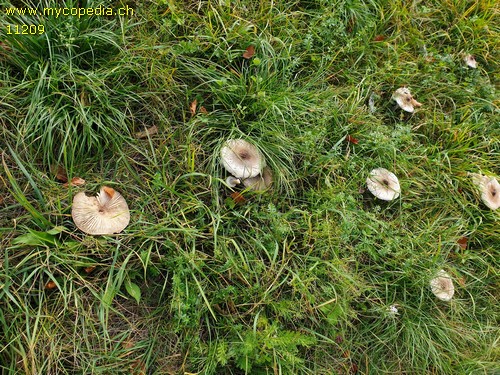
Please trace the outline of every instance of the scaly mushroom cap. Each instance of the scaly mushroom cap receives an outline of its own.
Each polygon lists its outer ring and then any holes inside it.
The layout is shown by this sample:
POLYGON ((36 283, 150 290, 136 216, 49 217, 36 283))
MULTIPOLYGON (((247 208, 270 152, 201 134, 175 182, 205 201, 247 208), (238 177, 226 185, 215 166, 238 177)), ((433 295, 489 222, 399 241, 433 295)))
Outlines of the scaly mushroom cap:
POLYGON ((254 177, 260 174, 265 165, 263 157, 257 147, 242 139, 229 139, 221 149, 221 161, 226 170, 232 175, 237 178, 244 179, 254 177))
POLYGON ((392 96, 392 99, 396 101, 400 108, 401 108, 405 111, 412 113, 414 112, 414 108, 417 107, 417 108, 422 106, 422 104, 415 100, 411 94, 409 88, 403 87, 396 90, 392 96))
POLYGON ((447 302, 451 300, 454 294, 454 286, 450 275, 443 270, 440 270, 437 274, 435 278, 430 281, 430 286, 433 294, 439 299, 447 302))
POLYGON ((121 232, 129 223, 130 217, 128 206, 122 195, 110 187, 103 186, 96 197, 88 196, 82 191, 74 196, 72 208, 72 216, 76 226, 82 231, 88 234, 95 235, 108 235, 121 232))
POLYGON ((470 54, 468 54, 464 56, 464 61, 466 65, 472 68, 476 69, 477 67, 477 62, 474 56, 470 54))
POLYGON ((376 197, 383 200, 388 201, 395 199, 400 195, 400 187, 398 178, 391 172, 384 168, 376 168, 370 172, 370 174, 366 181, 369 191, 376 197))
POLYGON ((243 185, 251 190, 258 191, 264 191, 270 188, 273 181, 271 169, 268 167, 264 167, 262 173, 255 177, 250 178, 243 180, 243 185))

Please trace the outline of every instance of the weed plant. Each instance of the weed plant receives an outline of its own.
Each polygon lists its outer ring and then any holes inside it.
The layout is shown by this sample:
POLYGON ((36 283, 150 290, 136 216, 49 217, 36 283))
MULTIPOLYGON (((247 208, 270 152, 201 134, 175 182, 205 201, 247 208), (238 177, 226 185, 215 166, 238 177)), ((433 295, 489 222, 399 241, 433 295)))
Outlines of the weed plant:
MULTIPOLYGON (((136 18, 46 19, 47 37, 7 37, 0 56, 0 111, 2 162, 0 181, 0 245, 4 251, 0 272, 0 367, 4 373, 229 374, 494 374, 498 367, 499 215, 483 204, 468 172, 500 176, 500 126, 497 96, 499 25, 495 1, 415 2, 313 0, 309 1, 180 1, 130 2, 136 18), (122 234, 91 237, 77 230, 71 219, 71 202, 77 191, 97 192, 105 184, 121 192, 131 209, 131 222, 122 234), (224 141, 241 137, 258 146, 275 176, 271 190, 261 193, 227 187, 219 156, 224 141), (366 179, 371 169, 384 166, 399 177, 402 196, 391 202, 377 200, 366 189, 366 179), (451 275, 456 293, 450 302, 439 301, 432 293, 428 282, 442 268, 451 275), (390 98, 395 89, 407 84, 423 106, 412 114, 402 112, 390 98), (64 186, 47 166, 55 160, 64 165, 69 178, 76 176, 86 179, 84 187, 64 186), (466 68, 463 53, 475 54, 479 69, 466 68), (138 139, 131 136, 155 124, 159 131, 138 139)), ((119 6, 118 2, 87 2, 83 6, 119 6)))

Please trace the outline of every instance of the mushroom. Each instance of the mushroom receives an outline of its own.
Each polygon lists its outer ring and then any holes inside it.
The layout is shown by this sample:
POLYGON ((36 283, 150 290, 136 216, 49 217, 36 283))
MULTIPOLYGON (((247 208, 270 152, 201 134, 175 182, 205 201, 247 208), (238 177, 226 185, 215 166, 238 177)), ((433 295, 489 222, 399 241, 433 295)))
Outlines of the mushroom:
POLYGON ((226 183, 229 187, 233 188, 240 184, 241 182, 241 180, 232 176, 228 176, 226 179, 226 183))
POLYGON ((87 196, 84 191, 79 193, 74 196, 72 208, 72 217, 77 227, 82 231, 88 234, 95 235, 108 235, 121 232, 129 223, 130 219, 130 215, 128 206, 122 195, 111 187, 103 186, 97 196, 87 196))
POLYGON ((242 139, 229 139, 221 149, 221 160, 223 165, 228 172, 235 177, 243 179, 255 177, 260 174, 265 164, 264 159, 257 147, 242 139))
POLYGON ((480 189, 481 194, 481 198, 484 204, 491 209, 494 210, 498 209, 500 206, 500 185, 498 181, 493 177, 484 176, 479 174, 473 173, 472 176, 473 183, 480 189))
POLYGON ((454 286, 450 275, 446 272, 444 270, 440 270, 436 275, 437 276, 430 281, 430 285, 432 293, 439 299, 447 302, 451 300, 454 294, 454 286))
POLYGON ((272 173, 270 168, 266 166, 263 170, 261 174, 260 174, 255 177, 244 179, 243 182, 244 186, 251 190, 258 191, 264 191, 270 188, 273 182, 272 173))
POLYGON ((395 199, 400 195, 400 187, 398 179, 393 173, 384 168, 376 168, 370 172, 370 174, 366 181, 369 191, 376 197, 383 200, 388 201, 395 199))
POLYGON ((477 62, 475 58, 472 54, 466 54, 463 59, 465 63, 468 67, 476 69, 477 67, 477 62))
POLYGON ((415 100, 411 94, 409 88, 403 87, 396 90, 392 96, 392 99, 396 101, 400 108, 401 108, 405 111, 412 113, 414 112, 414 108, 417 107, 417 108, 422 106, 422 104, 415 100))

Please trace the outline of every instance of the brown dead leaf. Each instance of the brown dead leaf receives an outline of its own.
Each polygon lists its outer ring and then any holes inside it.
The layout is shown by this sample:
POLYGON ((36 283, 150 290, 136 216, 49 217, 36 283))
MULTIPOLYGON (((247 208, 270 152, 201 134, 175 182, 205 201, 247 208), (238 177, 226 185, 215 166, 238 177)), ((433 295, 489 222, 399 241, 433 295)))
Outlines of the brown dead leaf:
POLYGON ((56 288, 56 284, 55 282, 51 280, 52 281, 48 281, 45 285, 45 289, 49 289, 50 290, 56 288))
POLYGON ((132 349, 134 347, 134 343, 133 341, 129 339, 130 340, 125 340, 122 344, 123 349, 132 349))
POLYGON ((377 35, 376 37, 375 35, 374 41, 376 42, 380 42, 385 40, 385 36, 383 35, 377 35))
POLYGON ((11 49, 6 43, 2 42, 0 42, 0 53, 3 52, 7 52, 11 51, 11 49))
POLYGON ((52 173, 55 175, 55 179, 60 182, 65 183, 69 180, 68 179, 66 171, 63 166, 57 165, 52 165, 51 168, 52 173))
POLYGON ((157 133, 158 131, 158 130, 157 126, 152 126, 143 131, 135 133, 134 136, 137 140, 138 139, 146 138, 157 133))
POLYGON ((460 247, 462 249, 466 249, 467 247, 468 238, 466 237, 461 237, 457 242, 457 243, 460 247))
POLYGON ((103 189, 106 194, 111 198, 115 195, 115 191, 114 189, 110 187, 104 186, 103 189))
POLYGON ((136 361, 132 363, 131 367, 132 373, 134 375, 146 375, 146 367, 145 363, 141 360, 136 360, 136 361))
POLYGON ((95 270, 96 266, 88 266, 90 267, 85 267, 84 269, 85 273, 89 274, 95 270))
POLYGON ((66 187, 71 186, 73 187, 80 186, 84 185, 86 181, 83 179, 79 177, 73 177, 70 182, 67 182, 62 186, 66 187))
POLYGON ((243 54, 243 57, 246 59, 251 59, 255 54, 255 47, 253 45, 249 45, 251 46, 248 46, 243 54))
POLYGON ((194 116, 196 114, 197 104, 197 99, 196 99, 192 101, 190 105, 190 110, 191 116, 194 116))
POLYGON ((358 365, 356 363, 352 363, 352 364, 350 368, 350 373, 353 374, 357 374, 358 372, 358 365))
POLYGON ((349 143, 356 144, 360 143, 359 142, 359 140, 355 138, 350 135, 348 135, 347 134, 346 139, 349 143))
POLYGON ((203 106, 202 105, 199 109, 199 112, 203 114, 208 114, 208 113, 207 109, 203 106))
POLYGON ((245 203, 246 200, 243 195, 239 192, 234 192, 230 195, 236 204, 241 204, 245 203))

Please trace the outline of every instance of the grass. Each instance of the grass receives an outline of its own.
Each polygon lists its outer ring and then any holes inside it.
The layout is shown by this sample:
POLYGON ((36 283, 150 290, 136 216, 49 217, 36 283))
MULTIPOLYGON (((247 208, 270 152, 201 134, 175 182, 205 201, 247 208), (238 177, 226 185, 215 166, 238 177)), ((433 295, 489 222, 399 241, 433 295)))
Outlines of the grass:
MULTIPOLYGON (((500 132, 497 94, 499 50, 498 10, 494 1, 469 2, 309 1, 170 1, 128 3, 136 11, 134 17, 52 18, 1 17, 8 23, 45 23, 46 36, 8 35, 2 25, 0 52, 0 116, 2 163, 0 178, 0 245, 4 250, 0 272, 0 366, 2 373, 203 374, 494 374, 498 366, 499 215, 483 204, 468 172, 499 176, 500 132), (77 230, 71 218, 71 200, 78 191, 96 192, 105 184, 121 192, 131 209, 131 221, 123 234, 91 237, 77 230), (223 182, 227 176, 219 161, 219 150, 228 138, 245 138, 259 147, 274 175, 273 189, 263 194, 236 188, 245 197, 242 203, 223 182), (400 178, 402 197, 390 202, 377 201, 365 188, 370 169, 384 166, 400 178), (437 300, 430 290, 429 281, 441 268, 450 273, 455 286, 455 297, 448 303, 437 300), (393 91, 406 84, 423 106, 413 114, 402 113, 390 99, 393 91), (63 166, 68 178, 85 178, 84 187, 65 187, 53 171, 63 166), (468 69, 461 59, 465 53, 475 54, 479 69, 468 69), (159 132, 139 139, 133 135, 155 125, 159 132), (254 57, 242 57, 249 46, 255 47, 254 57)), ((82 6, 122 6, 119 2, 88 0, 82 6)), ((11 6, 31 6, 21 0, 11 6)))

